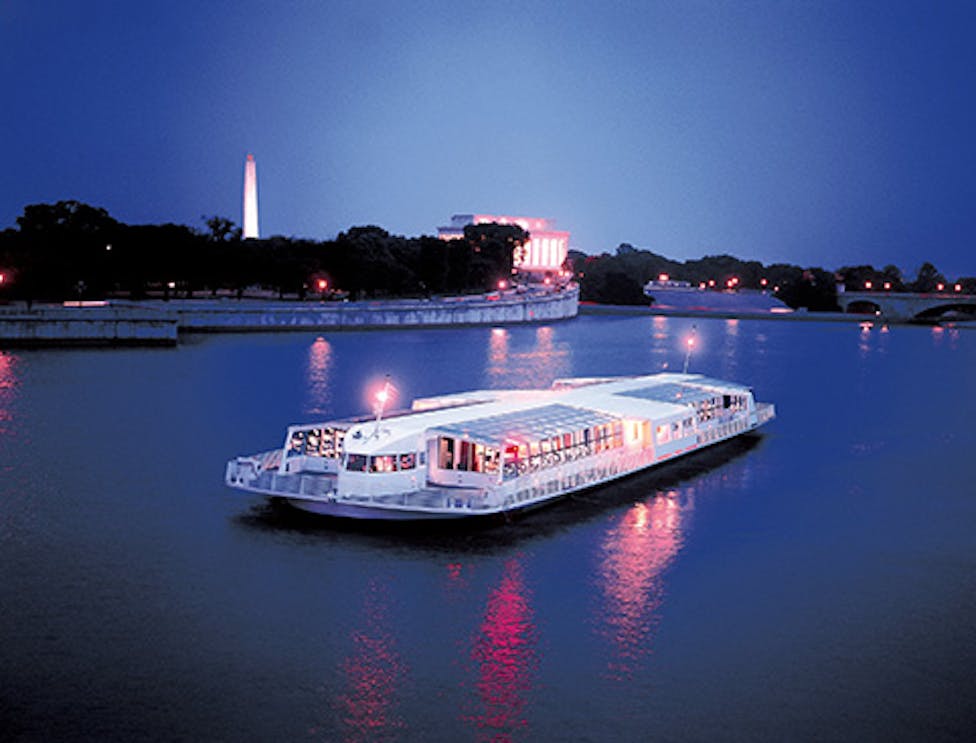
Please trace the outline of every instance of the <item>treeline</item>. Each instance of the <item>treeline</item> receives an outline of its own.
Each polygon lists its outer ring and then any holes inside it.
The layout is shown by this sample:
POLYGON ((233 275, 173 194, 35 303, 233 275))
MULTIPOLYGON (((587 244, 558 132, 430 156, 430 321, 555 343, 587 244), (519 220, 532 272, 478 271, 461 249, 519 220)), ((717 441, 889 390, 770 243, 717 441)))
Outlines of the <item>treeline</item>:
POLYGON ((112 296, 204 296, 230 291, 240 296, 246 287, 259 287, 284 295, 365 298, 483 292, 495 288, 500 280, 511 278, 513 250, 528 238, 519 226, 483 225, 467 227, 463 238, 448 242, 429 236, 410 238, 395 235, 375 226, 353 227, 327 242, 283 237, 243 241, 239 228, 223 217, 209 217, 200 230, 177 224, 127 225, 112 218, 106 210, 72 200, 29 206, 17 220, 17 227, 0 231, 0 291, 7 299, 58 300, 112 296))
MULTIPOLYGON (((466 227, 463 239, 447 242, 432 236, 402 237, 375 226, 352 227, 328 242, 278 236, 259 240, 242 240, 239 227, 224 217, 206 217, 200 228, 174 224, 129 226, 112 218, 106 210, 75 201, 28 205, 14 227, 0 233, 0 299, 55 300, 125 296, 137 299, 149 296, 203 296, 230 292, 240 296, 246 288, 259 287, 282 296, 374 298, 476 293, 491 290, 512 276, 514 249, 528 240, 528 234, 517 226, 491 224, 466 227)), ((571 250, 567 263, 581 287, 581 300, 609 304, 647 304, 642 285, 664 273, 672 279, 724 288, 733 277, 737 288, 770 290, 790 307, 821 311, 837 310, 837 282, 844 282, 848 289, 929 292, 944 289, 976 294, 976 278, 947 279, 930 263, 924 263, 912 280, 906 279, 897 267, 846 266, 832 272, 816 267, 763 263, 719 255, 681 262, 624 243, 614 253, 594 256, 571 250)))
POLYGON ((673 260, 646 250, 642 250, 625 243, 618 247, 615 254, 588 255, 575 251, 569 252, 574 272, 581 287, 581 300, 609 304, 647 304, 643 289, 644 283, 665 274, 672 280, 688 282, 696 286, 703 283, 718 290, 725 289, 734 278, 736 288, 773 291, 781 301, 793 308, 806 308, 812 311, 837 311, 837 284, 842 283, 850 290, 932 292, 942 290, 953 291, 958 283, 961 292, 976 293, 976 278, 959 278, 950 282, 929 262, 924 263, 913 280, 907 280, 896 266, 889 265, 879 270, 869 265, 845 266, 831 272, 818 267, 804 267, 788 264, 763 264, 757 261, 746 261, 727 255, 708 256, 683 262, 673 260))

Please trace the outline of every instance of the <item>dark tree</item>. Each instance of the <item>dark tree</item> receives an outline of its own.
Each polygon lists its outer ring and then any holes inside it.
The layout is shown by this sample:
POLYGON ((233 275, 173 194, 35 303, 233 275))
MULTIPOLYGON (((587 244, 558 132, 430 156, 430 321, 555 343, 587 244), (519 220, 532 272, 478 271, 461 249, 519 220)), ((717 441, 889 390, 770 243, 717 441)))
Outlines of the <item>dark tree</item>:
POLYGON ((945 278, 936 268, 933 264, 925 261, 919 269, 915 280, 909 284, 910 290, 914 292, 936 292, 939 284, 945 285, 947 282, 945 278))
POLYGON ((468 291, 483 291, 493 289, 500 280, 508 280, 512 273, 514 255, 519 248, 528 242, 529 236, 525 230, 515 225, 502 225, 495 223, 465 226, 463 241, 452 241, 466 243, 467 256, 467 273, 460 287, 468 291))

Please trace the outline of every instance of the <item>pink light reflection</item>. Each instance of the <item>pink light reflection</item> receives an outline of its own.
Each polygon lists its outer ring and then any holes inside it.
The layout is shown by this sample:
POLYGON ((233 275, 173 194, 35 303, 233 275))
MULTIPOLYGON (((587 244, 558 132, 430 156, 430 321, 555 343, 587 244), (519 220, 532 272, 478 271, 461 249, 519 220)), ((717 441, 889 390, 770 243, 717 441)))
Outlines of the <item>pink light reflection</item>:
POLYGON ((527 693, 530 689, 538 663, 537 650, 537 633, 532 609, 529 603, 520 565, 516 560, 509 560, 505 565, 501 582, 489 597, 484 618, 472 651, 472 659, 477 667, 478 679, 476 684, 481 710, 469 719, 477 725, 478 740, 509 741, 516 732, 525 730, 528 724, 524 714, 527 693))
POLYGON ((394 639, 388 629, 393 623, 385 588, 374 583, 369 584, 364 601, 363 620, 352 633, 353 652, 340 666, 348 691, 335 699, 334 704, 345 732, 343 739, 350 742, 395 738, 405 727, 404 721, 397 712, 398 688, 407 671, 395 648, 394 639))

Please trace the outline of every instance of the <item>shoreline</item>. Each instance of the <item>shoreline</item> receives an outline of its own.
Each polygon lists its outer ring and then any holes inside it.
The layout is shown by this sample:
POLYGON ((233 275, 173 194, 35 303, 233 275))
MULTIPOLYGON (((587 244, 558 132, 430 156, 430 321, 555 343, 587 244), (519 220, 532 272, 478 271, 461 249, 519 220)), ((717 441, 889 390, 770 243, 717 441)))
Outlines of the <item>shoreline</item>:
POLYGON ((566 287, 533 289, 522 292, 494 292, 478 295, 424 299, 404 299, 327 302, 293 302, 273 300, 200 299, 80 301, 60 304, 0 305, 0 347, 67 347, 89 345, 177 345, 182 334, 306 331, 383 330, 529 324, 569 320, 578 315, 578 285, 572 284, 566 287))
POLYGON ((937 326, 976 330, 976 318, 928 322, 897 321, 874 315, 834 312, 654 308, 649 305, 606 305, 579 302, 576 284, 561 290, 539 289, 523 293, 502 293, 426 299, 402 299, 329 302, 275 300, 260 298, 113 300, 55 304, 34 304, 29 310, 24 303, 0 305, 0 348, 177 346, 183 334, 373 330, 399 330, 549 323, 570 320, 579 316, 636 316, 803 322, 855 323, 863 325, 937 326))
POLYGON ((801 322, 834 322, 878 325, 925 326, 937 325, 976 329, 976 317, 972 320, 949 320, 930 322, 908 321, 899 321, 875 315, 853 313, 793 311, 788 312, 716 310, 696 309, 667 309, 641 305, 605 305, 580 302, 578 315, 600 315, 651 316, 697 318, 774 321, 801 322))

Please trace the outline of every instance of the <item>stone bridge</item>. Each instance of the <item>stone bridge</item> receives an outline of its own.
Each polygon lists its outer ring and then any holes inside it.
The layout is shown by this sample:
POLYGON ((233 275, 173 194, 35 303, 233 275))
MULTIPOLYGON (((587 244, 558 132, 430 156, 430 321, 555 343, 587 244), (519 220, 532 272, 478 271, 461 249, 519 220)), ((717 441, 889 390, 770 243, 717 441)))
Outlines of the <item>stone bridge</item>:
POLYGON ((953 292, 923 293, 906 293, 882 291, 838 291, 837 300, 843 312, 875 315, 891 322, 936 321, 948 314, 976 319, 976 295, 953 292))

